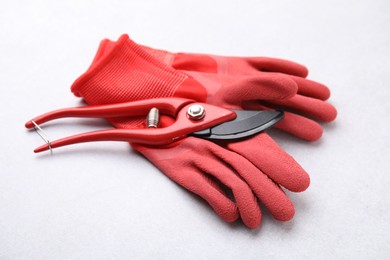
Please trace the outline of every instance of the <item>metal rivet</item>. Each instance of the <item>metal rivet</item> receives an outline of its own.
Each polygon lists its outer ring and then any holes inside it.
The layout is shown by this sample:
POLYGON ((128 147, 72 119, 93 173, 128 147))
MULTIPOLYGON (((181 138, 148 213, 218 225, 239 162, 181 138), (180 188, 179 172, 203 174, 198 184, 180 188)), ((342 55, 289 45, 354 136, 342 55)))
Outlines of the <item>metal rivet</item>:
POLYGON ((188 117, 193 120, 199 120, 205 117, 205 110, 203 106, 196 104, 189 107, 187 113, 188 117))

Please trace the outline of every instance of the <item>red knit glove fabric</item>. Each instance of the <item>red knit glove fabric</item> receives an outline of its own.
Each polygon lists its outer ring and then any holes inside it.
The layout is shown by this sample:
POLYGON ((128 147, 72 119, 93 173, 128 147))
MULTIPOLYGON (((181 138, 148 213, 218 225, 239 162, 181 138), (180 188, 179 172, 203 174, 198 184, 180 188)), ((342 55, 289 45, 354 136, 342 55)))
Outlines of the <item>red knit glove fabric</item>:
MULTIPOLYGON (((246 226, 256 228, 261 222, 261 213, 253 192, 276 219, 284 221, 292 218, 294 214, 294 207, 286 195, 278 185, 279 184, 292 191, 298 192, 306 189, 310 181, 308 175, 291 156, 285 153, 265 132, 250 138, 233 142, 225 142, 217 144, 201 139, 190 137, 166 147, 148 147, 134 144, 133 146, 169 177, 177 183, 205 199, 220 217, 229 222, 241 217, 246 226), (229 192, 226 194, 226 188, 231 190, 234 200, 229 199, 229 192)), ((92 65, 72 86, 73 93, 84 98, 87 103, 92 105, 124 102, 151 98, 178 96, 204 101, 211 100, 208 86, 183 72, 166 65, 149 54, 125 35, 113 44, 103 41, 92 65)), ((270 76, 252 76, 220 81, 219 87, 230 90, 232 104, 226 103, 230 107, 240 108, 239 103, 252 100, 282 100, 294 96, 297 90, 295 82, 282 75, 274 75, 270 76)), ((110 120, 118 128, 144 127, 144 118, 137 120, 120 119, 110 120)), ((169 124, 170 119, 166 117, 162 119, 162 124, 169 124)))
MULTIPOLYGON (((167 65, 184 72, 200 82, 204 82, 209 93, 211 93, 213 88, 221 82, 252 76, 260 77, 265 76, 264 78, 270 80, 277 78, 284 77, 285 84, 296 85, 298 94, 288 99, 265 100, 260 98, 254 101, 246 100, 240 104, 245 109, 255 110, 262 109, 280 109, 285 111, 285 117, 275 127, 293 135, 308 141, 314 141, 319 139, 322 134, 322 127, 314 120, 325 122, 333 121, 336 117, 337 113, 336 109, 330 104, 324 101, 330 97, 330 90, 323 84, 307 79, 308 71, 306 67, 297 63, 285 60, 265 57, 229 57, 205 54, 179 53, 171 53, 163 50, 153 49, 149 47, 143 46, 144 50, 167 65)), ((217 101, 214 97, 210 97, 209 103, 221 103, 220 99, 229 99, 233 96, 228 91, 220 88, 219 92, 215 94, 217 101)), ((225 101, 231 105, 232 101, 224 100, 221 104, 226 107, 225 101)))

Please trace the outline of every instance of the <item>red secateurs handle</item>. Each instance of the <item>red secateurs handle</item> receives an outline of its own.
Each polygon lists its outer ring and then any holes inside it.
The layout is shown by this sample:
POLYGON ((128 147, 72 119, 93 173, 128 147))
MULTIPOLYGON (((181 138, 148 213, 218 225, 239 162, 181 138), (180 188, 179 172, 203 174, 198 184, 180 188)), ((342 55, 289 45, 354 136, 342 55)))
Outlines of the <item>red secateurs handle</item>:
POLYGON ((40 124, 54 119, 66 117, 99 117, 108 118, 146 115, 151 108, 157 108, 164 114, 176 117, 176 121, 170 126, 163 128, 131 129, 119 129, 101 130, 79 134, 57 140, 41 146, 35 149, 34 152, 41 152, 49 149, 82 142, 101 141, 121 141, 154 145, 163 145, 171 143, 186 136, 191 133, 215 126, 227 121, 233 120, 236 116, 233 111, 203 103, 195 103, 191 100, 178 98, 161 98, 159 99, 154 99, 123 103, 111 105, 93 106, 79 107, 56 110, 37 117, 29 121, 24 125, 28 128, 33 128, 36 124, 40 124), (191 119, 187 114, 188 109, 192 106, 197 104, 203 106, 206 112, 204 118, 197 120, 191 119))
POLYGON ((161 113, 176 117, 177 112, 185 105, 195 102, 193 100, 181 98, 157 98, 155 99, 151 99, 129 102, 105 105, 86 106, 82 106, 71 108, 67 108, 55 110, 36 117, 26 123, 25 127, 30 129, 34 127, 33 121, 34 122, 39 125, 52 120, 60 118, 71 117, 100 118, 130 117, 146 115, 151 108, 155 107, 159 109, 161 113))

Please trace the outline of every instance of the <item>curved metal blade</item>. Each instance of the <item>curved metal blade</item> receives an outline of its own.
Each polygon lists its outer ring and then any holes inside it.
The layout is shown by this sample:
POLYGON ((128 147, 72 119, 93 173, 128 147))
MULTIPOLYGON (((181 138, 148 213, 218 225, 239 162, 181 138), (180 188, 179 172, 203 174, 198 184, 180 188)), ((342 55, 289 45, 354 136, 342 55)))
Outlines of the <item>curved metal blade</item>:
POLYGON ((196 132, 192 133, 191 135, 205 139, 222 140, 238 139, 254 135, 271 127, 283 118, 284 114, 282 111, 274 111, 262 110, 258 111, 244 110, 234 110, 237 116, 234 120, 229 121, 211 128, 196 132))

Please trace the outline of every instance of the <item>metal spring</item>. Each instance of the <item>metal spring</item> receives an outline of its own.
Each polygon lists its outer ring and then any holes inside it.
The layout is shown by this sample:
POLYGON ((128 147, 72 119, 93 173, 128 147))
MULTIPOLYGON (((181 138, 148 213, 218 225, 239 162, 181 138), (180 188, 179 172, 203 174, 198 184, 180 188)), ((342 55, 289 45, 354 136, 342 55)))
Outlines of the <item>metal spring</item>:
POLYGON ((42 138, 42 141, 43 139, 45 143, 46 142, 50 151, 50 154, 53 155, 53 153, 50 140, 47 137, 47 136, 43 130, 35 121, 31 120, 32 124, 34 125, 34 129, 38 135, 42 138))
POLYGON ((159 123, 159 110, 156 108, 152 108, 149 112, 147 116, 146 123, 147 127, 150 128, 157 128, 159 123))

